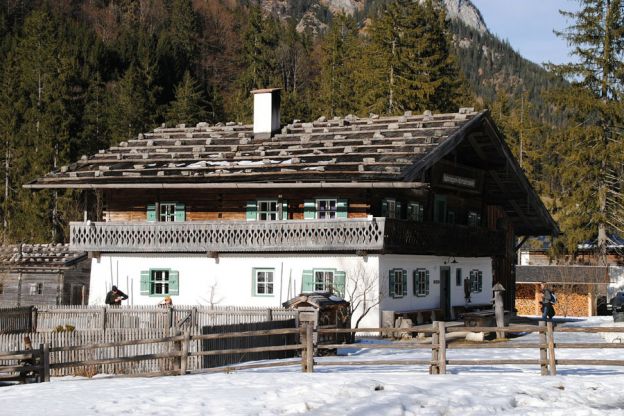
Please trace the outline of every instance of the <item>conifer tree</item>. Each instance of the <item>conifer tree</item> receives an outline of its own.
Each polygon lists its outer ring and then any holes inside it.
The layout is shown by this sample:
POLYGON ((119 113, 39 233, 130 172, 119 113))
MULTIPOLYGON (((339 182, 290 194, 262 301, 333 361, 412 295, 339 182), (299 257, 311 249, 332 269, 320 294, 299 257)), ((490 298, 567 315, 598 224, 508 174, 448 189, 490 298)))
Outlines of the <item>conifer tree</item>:
POLYGON ((138 133, 146 131, 150 126, 150 119, 154 116, 151 98, 143 78, 139 73, 135 66, 131 65, 120 80, 114 86, 112 99, 109 105, 109 126, 113 143, 134 138, 138 133))
POLYGON ((175 92, 175 99, 169 105, 166 115, 167 122, 173 125, 183 123, 190 125, 194 125, 199 122, 206 120, 205 99, 199 86, 194 80, 188 71, 186 71, 182 80, 176 87, 175 92))
POLYGON ((573 48, 572 52, 578 61, 562 65, 549 65, 551 70, 569 80, 572 86, 551 96, 553 102, 570 114, 566 129, 559 130, 553 139, 557 144, 556 148, 563 159, 558 171, 561 187, 558 194, 559 222, 567 235, 568 249, 574 252, 576 244, 583 240, 597 238, 597 256, 600 264, 605 264, 610 230, 624 234, 624 198, 623 194, 624 172, 624 108, 622 100, 624 95, 624 6, 621 0, 582 0, 580 10, 576 12, 562 12, 563 15, 573 20, 573 24, 558 35, 565 39, 573 48))
POLYGON ((456 110, 457 91, 459 84, 458 68, 450 51, 444 11, 431 0, 426 0, 422 3, 405 0, 396 0, 388 5, 385 9, 372 23, 369 46, 359 70, 360 96, 363 96, 362 110, 390 114, 394 114, 409 110, 432 110, 443 111, 456 110))
POLYGON ((319 97, 320 113, 331 117, 340 115, 344 116, 357 110, 354 100, 355 72, 360 55, 358 32, 355 20, 350 16, 341 14, 333 18, 332 24, 322 43, 321 68, 319 80, 319 97))

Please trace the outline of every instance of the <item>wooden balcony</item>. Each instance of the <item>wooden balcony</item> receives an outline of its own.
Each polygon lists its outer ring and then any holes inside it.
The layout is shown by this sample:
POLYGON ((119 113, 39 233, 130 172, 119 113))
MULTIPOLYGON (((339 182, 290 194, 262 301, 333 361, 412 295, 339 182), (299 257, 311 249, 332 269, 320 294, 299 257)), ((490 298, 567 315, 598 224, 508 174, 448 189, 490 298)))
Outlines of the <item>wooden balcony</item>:
POLYGON ((439 224, 431 224, 381 218, 367 219, 327 220, 297 220, 262 222, 258 221, 209 221, 160 223, 156 222, 120 222, 70 223, 70 249, 78 251, 101 252, 308 252, 350 252, 357 251, 411 254, 430 254, 448 256, 489 256, 505 254, 504 233, 478 228, 439 224))

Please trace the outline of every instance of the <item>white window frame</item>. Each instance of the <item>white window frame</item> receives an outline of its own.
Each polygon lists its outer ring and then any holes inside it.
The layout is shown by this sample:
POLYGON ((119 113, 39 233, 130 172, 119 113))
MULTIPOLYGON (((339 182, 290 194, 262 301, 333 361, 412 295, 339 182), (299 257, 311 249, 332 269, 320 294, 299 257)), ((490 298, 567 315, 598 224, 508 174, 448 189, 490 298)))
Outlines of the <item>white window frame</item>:
POLYGON ((396 207, 396 199, 388 198, 386 198, 385 201, 387 205, 387 212, 386 214, 388 219, 393 219, 397 218, 396 207))
POLYGON ((176 214, 176 202, 163 202, 158 204, 158 222, 175 222, 176 214), (162 211, 164 207, 165 212, 162 211))
POLYGON ((37 283, 31 283, 29 289, 29 293, 31 296, 35 296, 42 295, 43 293, 43 283, 39 282, 37 283))
POLYGON ((471 293, 481 293, 483 289, 482 287, 483 283, 483 272, 480 270, 475 269, 470 271, 470 273, 471 293), (481 281, 481 290, 479 290, 479 278, 481 281))
POLYGON ((402 298, 405 296, 404 293, 407 293, 407 287, 404 288, 403 283, 403 272, 407 273, 406 269, 397 268, 389 270, 393 274, 394 286, 394 293, 393 298, 402 298))
POLYGON ((336 219, 338 211, 338 198, 318 198, 315 200, 316 206, 316 219, 336 219), (333 210, 329 209, 321 210, 321 204, 325 202, 327 206, 331 206, 332 201, 334 206, 333 210))
POLYGON ((467 225, 471 226, 476 227, 480 226, 481 222, 481 215, 476 211, 469 211, 467 215, 467 225))
POLYGON ((275 269, 271 268, 254 268, 253 285, 254 283, 254 296, 274 296, 275 286, 274 288, 275 282, 274 277, 275 269), (263 277, 264 281, 262 283, 259 278, 261 273, 265 275, 263 277), (259 292, 261 287, 265 288, 264 289, 264 293, 259 292))
POLYGON ((259 221, 275 221, 281 219, 281 215, 280 202, 276 199, 262 199, 256 201, 256 219, 259 221), (263 204, 267 204, 267 209, 261 209, 263 204), (275 210, 271 210, 271 204, 275 204, 275 210), (263 214, 268 216, 265 218, 260 218, 263 214))
POLYGON ((335 270, 323 269, 313 269, 314 277, 314 292, 323 292, 330 293, 334 291, 335 270), (320 273, 320 279, 318 278, 320 273))
POLYGON ((169 276, 170 270, 166 269, 150 269, 150 296, 169 295, 170 289, 170 281, 169 276), (157 289, 159 284, 160 286, 160 290, 157 289))
POLYGON ((424 204, 420 202, 409 202, 408 208, 409 207, 410 207, 411 213, 410 217, 407 219, 418 222, 423 222, 424 220, 424 204))

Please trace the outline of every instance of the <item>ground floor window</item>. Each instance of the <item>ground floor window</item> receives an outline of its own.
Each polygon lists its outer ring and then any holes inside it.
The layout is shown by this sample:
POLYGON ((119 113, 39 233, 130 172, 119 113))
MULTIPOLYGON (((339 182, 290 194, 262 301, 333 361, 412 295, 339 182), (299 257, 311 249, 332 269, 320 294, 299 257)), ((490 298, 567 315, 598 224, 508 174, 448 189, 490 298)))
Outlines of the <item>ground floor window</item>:
POLYGON ((414 295, 419 297, 423 297, 429 295, 429 271, 425 269, 418 269, 413 272, 413 287, 414 295))
POLYGON ((462 270, 461 268, 457 268, 456 271, 456 286, 461 286, 463 282, 462 274, 462 270))
POLYGON ((253 269, 253 296, 272 296, 274 293, 274 269, 263 269, 259 268, 257 269, 253 269))
POLYGON ((141 271, 141 295, 157 296, 172 295, 179 295, 179 272, 169 269, 151 269, 148 271, 141 271))
POLYGON ((312 292, 333 293, 343 297, 345 291, 346 272, 335 269, 314 269, 310 270, 304 270, 302 278, 302 293, 308 293, 312 292))
POLYGON ((471 292, 482 292, 483 276, 483 275, 482 271, 478 270, 471 270, 470 273, 471 292))
POLYGON ((389 271, 389 295, 395 298, 399 298, 407 295, 407 271, 404 269, 393 269, 389 271))
POLYGON ((29 289, 29 294, 32 295, 39 295, 43 294, 43 283, 31 283, 29 289))

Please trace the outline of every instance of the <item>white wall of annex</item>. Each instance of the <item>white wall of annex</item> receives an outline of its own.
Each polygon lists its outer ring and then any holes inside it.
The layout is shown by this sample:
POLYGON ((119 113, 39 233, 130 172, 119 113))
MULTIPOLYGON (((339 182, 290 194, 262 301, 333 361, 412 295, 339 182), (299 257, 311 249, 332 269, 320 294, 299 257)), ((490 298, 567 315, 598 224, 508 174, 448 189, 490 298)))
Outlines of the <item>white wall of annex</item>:
MULTIPOLYGON (((218 258, 213 258, 200 254, 102 254, 99 259, 92 259, 91 282, 89 304, 103 304, 107 293, 113 284, 128 295, 129 299, 123 304, 134 305, 154 305, 162 300, 162 296, 153 297, 140 294, 140 274, 142 270, 157 269, 170 269, 179 271, 179 296, 173 296, 173 305, 228 305, 270 307, 280 307, 283 302, 299 294, 301 290, 301 278, 303 270, 317 268, 333 268, 347 272, 346 292, 350 293, 354 280, 361 276, 377 276, 379 271, 379 256, 331 255, 288 255, 278 256, 267 254, 219 254, 218 258), (254 268, 274 268, 274 296, 253 296, 252 291, 253 278, 252 273, 254 268)), ((377 326, 379 322, 379 309, 373 308, 359 326, 377 326)), ((370 293, 378 294, 378 289, 376 285, 370 293)), ((368 305, 375 300, 368 298, 368 305)))
POLYGON ((465 305, 463 280, 474 268, 483 272, 483 292, 471 294, 471 304, 486 304, 491 303, 492 295, 492 261, 490 257, 478 258, 465 258, 459 257, 455 258, 457 263, 450 263, 450 257, 403 255, 387 255, 381 257, 380 266, 381 276, 380 280, 381 290, 384 295, 380 306, 382 311, 386 310, 398 312, 438 308, 440 304, 440 266, 450 267, 450 277, 451 305, 456 306, 465 305), (400 298, 393 298, 389 296, 389 271, 394 268, 407 269, 407 295, 400 298), (422 268, 429 270, 430 280, 430 290, 428 295, 424 297, 418 297, 413 294, 413 271, 422 268), (461 269, 462 275, 460 286, 456 284, 456 269, 461 269))

